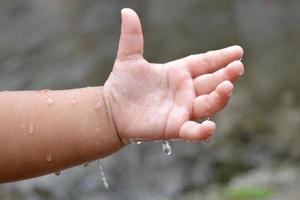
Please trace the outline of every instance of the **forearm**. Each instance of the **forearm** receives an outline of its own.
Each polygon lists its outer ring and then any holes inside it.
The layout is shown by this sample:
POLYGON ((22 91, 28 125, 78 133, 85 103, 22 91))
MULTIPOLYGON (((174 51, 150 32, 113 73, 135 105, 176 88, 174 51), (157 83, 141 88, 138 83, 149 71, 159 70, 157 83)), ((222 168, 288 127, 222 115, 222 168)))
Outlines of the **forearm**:
POLYGON ((0 182, 5 182, 38 176, 57 171, 82 163, 100 158, 119 150, 123 146, 114 127, 111 117, 107 111, 101 87, 90 87, 81 89, 54 91, 41 90, 43 91, 5 92, 0 92, 0 182))

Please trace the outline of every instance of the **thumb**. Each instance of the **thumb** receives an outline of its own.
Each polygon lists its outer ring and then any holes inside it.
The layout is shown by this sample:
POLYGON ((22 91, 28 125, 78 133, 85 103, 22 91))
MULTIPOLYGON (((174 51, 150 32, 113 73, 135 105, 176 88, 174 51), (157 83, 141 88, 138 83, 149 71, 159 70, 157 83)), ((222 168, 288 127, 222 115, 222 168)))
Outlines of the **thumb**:
POLYGON ((121 10, 121 15, 122 19, 121 32, 118 51, 117 55, 117 59, 124 60, 134 58, 138 58, 143 56, 143 35, 140 21, 138 15, 132 9, 126 8, 121 10))

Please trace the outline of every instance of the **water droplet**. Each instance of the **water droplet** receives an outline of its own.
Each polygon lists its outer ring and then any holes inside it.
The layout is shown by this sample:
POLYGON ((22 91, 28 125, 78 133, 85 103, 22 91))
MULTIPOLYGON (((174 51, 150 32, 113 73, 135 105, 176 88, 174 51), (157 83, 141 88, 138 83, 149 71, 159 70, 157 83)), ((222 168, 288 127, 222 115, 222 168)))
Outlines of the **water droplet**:
POLYGON ((101 164, 99 160, 97 160, 97 164, 100 171, 101 179, 103 184, 106 189, 109 189, 109 185, 106 178, 101 164))
POLYGON ((35 123, 31 122, 29 128, 29 132, 28 132, 31 136, 34 132, 34 124, 35 123))
POLYGON ((212 137, 208 138, 205 140, 204 141, 204 142, 209 143, 211 142, 211 138, 212 137))
POLYGON ((161 141, 162 147, 162 148, 164 155, 171 155, 172 151, 171 147, 168 141, 161 141))
POLYGON ((99 103, 96 103, 95 108, 95 110, 99 112, 100 110, 101 112, 101 102, 97 102, 99 103))
POLYGON ((204 117, 194 120, 199 123, 204 123, 202 122, 206 121, 210 120, 210 117, 204 117))
POLYGON ((54 173, 57 177, 58 176, 61 174, 61 171, 58 171, 54 173))
POLYGON ((136 140, 129 140, 130 144, 137 144, 138 145, 142 143, 142 141, 136 140))
POLYGON ((201 123, 205 121, 206 121, 210 120, 210 117, 205 117, 201 119, 201 123))
POLYGON ((40 92, 42 93, 46 93, 50 91, 49 89, 41 89, 40 92))
POLYGON ((54 104, 54 100, 51 98, 47 98, 45 102, 48 106, 53 106, 54 104))
POLYGON ((72 99, 70 103, 71 103, 71 105, 75 106, 79 103, 78 102, 76 99, 72 99))
POLYGON ((84 167, 88 167, 90 163, 91 162, 87 162, 83 164, 84 167))
POLYGON ((52 160, 52 156, 50 154, 46 156, 46 158, 47 162, 51 162, 52 160))

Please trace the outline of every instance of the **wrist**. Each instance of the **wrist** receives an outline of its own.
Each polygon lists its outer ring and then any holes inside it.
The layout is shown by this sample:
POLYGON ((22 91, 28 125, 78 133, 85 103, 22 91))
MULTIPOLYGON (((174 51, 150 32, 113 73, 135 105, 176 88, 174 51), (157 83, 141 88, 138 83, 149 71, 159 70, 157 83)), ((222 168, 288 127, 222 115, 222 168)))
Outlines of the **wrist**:
POLYGON ((120 132, 118 129, 117 123, 117 119, 113 111, 113 97, 110 93, 107 87, 102 87, 102 94, 103 102, 105 110, 105 113, 110 126, 116 135, 119 139, 121 146, 122 147, 126 146, 129 142, 127 139, 123 139, 120 134, 120 132))

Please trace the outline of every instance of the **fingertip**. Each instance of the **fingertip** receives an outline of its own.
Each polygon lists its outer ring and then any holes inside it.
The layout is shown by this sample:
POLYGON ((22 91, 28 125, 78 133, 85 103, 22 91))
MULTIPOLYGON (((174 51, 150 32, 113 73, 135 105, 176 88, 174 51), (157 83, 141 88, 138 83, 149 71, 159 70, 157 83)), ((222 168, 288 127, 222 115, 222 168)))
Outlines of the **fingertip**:
POLYGON ((125 18, 133 20, 137 19, 139 20, 138 14, 132 9, 130 8, 125 8, 121 9, 121 17, 123 21, 125 18))
POLYGON ((121 18, 123 21, 126 14, 128 11, 127 12, 128 8, 124 8, 122 9, 121 10, 121 18))
POLYGON ((236 53, 237 51, 242 57, 244 53, 244 51, 242 47, 238 45, 234 45, 233 48, 235 48, 236 53))
MULTIPOLYGON (((127 8, 123 8, 121 11, 121 15, 122 21, 125 20, 123 21, 127 20, 132 23, 134 24, 135 23, 140 24, 140 20, 138 15, 133 9, 127 8)), ((138 31, 139 33, 142 31, 138 31)))
POLYGON ((134 24, 134 22, 136 22, 140 23, 139 20, 139 18, 136 12, 133 10, 129 8, 123 8, 121 11, 121 15, 122 21, 124 21, 128 20, 128 22, 134 24))
POLYGON ((121 15, 128 14, 132 14, 137 15, 135 11, 132 9, 128 8, 124 8, 122 9, 121 10, 121 15))
POLYGON ((197 141, 204 140, 208 138, 212 135, 215 130, 216 126, 214 122, 210 121, 205 121, 200 124, 196 122, 192 121, 187 121, 189 122, 183 123, 185 124, 181 127, 179 137, 182 139, 193 141, 197 141))
POLYGON ((235 61, 234 61, 228 65, 229 69, 233 72, 234 75, 243 75, 244 73, 244 66, 242 62, 238 60, 237 60, 235 61))
POLYGON ((126 59, 130 57, 132 58, 135 57, 141 57, 143 53, 143 36, 141 24, 140 20, 136 12, 133 10, 129 8, 123 8, 121 11, 121 21, 122 19, 121 28, 121 32, 119 44, 119 47, 117 55, 117 59, 122 60, 126 59))
POLYGON ((125 13, 128 8, 122 8, 121 11, 121 15, 123 15, 125 13))
POLYGON ((217 86, 216 91, 223 96, 231 96, 232 94, 233 89, 234 87, 232 83, 230 81, 226 80, 224 81, 217 86))
POLYGON ((203 122, 202 121, 202 125, 207 128, 207 131, 211 133, 213 133, 215 131, 216 127, 216 124, 212 121, 208 120, 203 122))
POLYGON ((232 55, 232 59, 237 60, 241 60, 243 56, 244 52, 243 48, 241 46, 237 45, 235 45, 225 48, 225 52, 226 51, 230 54, 232 55))

